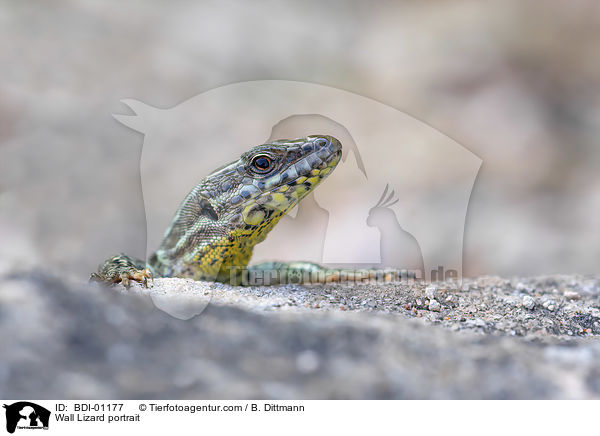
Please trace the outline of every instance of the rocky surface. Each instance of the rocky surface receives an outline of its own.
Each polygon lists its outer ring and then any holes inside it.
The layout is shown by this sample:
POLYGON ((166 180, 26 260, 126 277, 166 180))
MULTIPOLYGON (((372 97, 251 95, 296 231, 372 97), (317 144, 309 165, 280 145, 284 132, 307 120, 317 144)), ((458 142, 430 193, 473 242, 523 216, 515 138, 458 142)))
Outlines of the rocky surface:
POLYGON ((600 277, 554 276, 523 279, 484 277, 459 283, 415 284, 374 284, 237 288, 179 279, 156 279, 151 289, 92 286, 40 273, 4 273, 0 280, 0 398, 156 398, 263 398, 268 399, 319 398, 451 398, 600 398, 600 311, 600 277))

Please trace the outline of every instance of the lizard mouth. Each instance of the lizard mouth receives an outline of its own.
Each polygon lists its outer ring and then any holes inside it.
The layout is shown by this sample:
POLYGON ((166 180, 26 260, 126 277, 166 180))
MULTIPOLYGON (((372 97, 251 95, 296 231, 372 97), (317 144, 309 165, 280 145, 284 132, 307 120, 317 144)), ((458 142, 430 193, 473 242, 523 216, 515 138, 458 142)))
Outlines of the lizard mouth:
POLYGON ((327 136, 317 138, 313 144, 314 150, 301 159, 291 164, 281 175, 278 186, 271 191, 271 195, 278 193, 284 194, 288 201, 280 201, 284 209, 288 209, 288 203, 296 203, 307 195, 323 180, 333 171, 341 159, 342 151, 341 143, 337 139, 327 136), (324 141, 319 145, 320 139, 324 141))
POLYGON ((293 163, 281 173, 280 184, 286 184, 295 183, 296 185, 305 183, 313 177, 325 178, 337 165, 341 157, 342 149, 341 143, 335 138, 328 136, 319 136, 315 141, 304 145, 303 148, 307 147, 309 152, 302 158, 293 163))

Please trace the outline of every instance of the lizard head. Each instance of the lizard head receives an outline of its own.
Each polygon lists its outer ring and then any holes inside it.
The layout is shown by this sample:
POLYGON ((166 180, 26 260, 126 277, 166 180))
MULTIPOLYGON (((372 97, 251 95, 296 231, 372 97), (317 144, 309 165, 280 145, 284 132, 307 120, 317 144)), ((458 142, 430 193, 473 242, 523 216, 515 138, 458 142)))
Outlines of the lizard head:
MULTIPOLYGON (((317 187, 333 170, 339 162, 342 152, 341 143, 333 137, 324 135, 315 135, 295 140, 279 140, 253 147, 236 161, 215 171, 205 179, 205 187, 212 187, 212 192, 206 193, 220 221, 236 228, 252 231, 259 229, 270 230, 282 216, 317 187)), ((255 232, 254 236, 263 239, 262 235, 255 232)))
POLYGON ((220 270, 228 277, 228 267, 247 265, 254 245, 264 240, 269 232, 283 216, 318 186, 334 169, 341 159, 342 151, 341 142, 330 136, 316 135, 294 140, 279 140, 253 147, 237 160, 214 171, 202 180, 185 198, 166 233, 161 246, 151 261, 155 269, 164 275, 182 274, 194 277, 216 277, 220 270))

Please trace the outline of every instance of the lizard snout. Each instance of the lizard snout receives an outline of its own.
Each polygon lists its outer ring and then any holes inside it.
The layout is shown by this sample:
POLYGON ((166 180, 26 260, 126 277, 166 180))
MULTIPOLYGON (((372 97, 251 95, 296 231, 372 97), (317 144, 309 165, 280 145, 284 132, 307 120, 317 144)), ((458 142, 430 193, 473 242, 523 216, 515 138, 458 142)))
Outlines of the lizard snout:
POLYGON ((329 149, 330 152, 335 153, 341 151, 342 147, 341 142, 332 136, 326 135, 319 135, 314 137, 314 143, 317 149, 322 148, 329 149))

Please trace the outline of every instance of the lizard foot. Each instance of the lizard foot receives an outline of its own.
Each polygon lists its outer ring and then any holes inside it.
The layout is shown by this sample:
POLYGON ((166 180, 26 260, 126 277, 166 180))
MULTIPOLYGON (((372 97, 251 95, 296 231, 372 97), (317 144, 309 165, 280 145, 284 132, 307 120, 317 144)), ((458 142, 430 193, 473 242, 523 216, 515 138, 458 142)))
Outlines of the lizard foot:
POLYGON ((108 284, 113 284, 120 283, 128 289, 131 285, 131 281, 136 281, 148 288, 148 279, 153 280, 153 276, 149 268, 146 267, 144 262, 132 258, 123 254, 111 257, 98 267, 98 273, 92 273, 90 277, 90 281, 96 281, 108 284))

